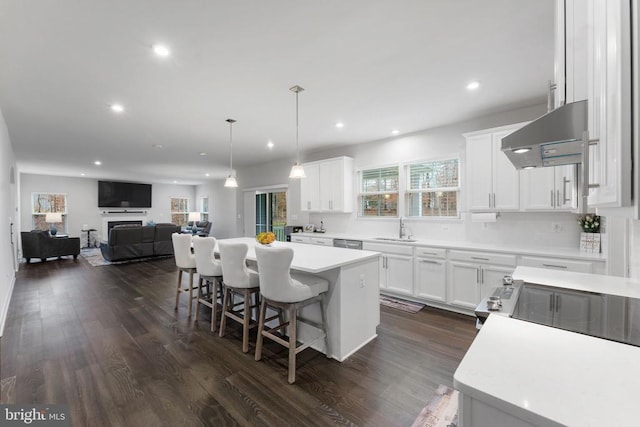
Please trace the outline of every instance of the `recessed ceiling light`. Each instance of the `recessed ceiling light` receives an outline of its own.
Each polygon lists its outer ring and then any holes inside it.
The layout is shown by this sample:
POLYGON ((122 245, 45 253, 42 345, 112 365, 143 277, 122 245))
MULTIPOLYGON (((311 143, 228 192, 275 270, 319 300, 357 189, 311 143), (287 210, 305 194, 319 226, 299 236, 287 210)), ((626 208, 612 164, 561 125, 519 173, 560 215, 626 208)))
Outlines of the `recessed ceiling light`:
POLYGON ((519 154, 526 153, 532 150, 530 149, 532 148, 526 147, 522 148, 521 148, 513 150, 513 153, 519 154))
POLYGON ((335 126, 337 127, 335 128, 340 128, 338 129, 344 128, 344 123, 340 122, 337 122, 335 126))
POLYGON ((397 129, 395 129, 390 132, 394 135, 397 135, 401 132, 397 129))
POLYGON ((199 154, 200 156, 204 156, 208 153, 204 152, 200 152, 199 154))
POLYGON ((118 103, 114 104, 110 104, 112 105, 110 107, 112 111, 117 113, 121 113, 124 111, 124 107, 120 104, 116 104, 118 103))
POLYGON ((527 166, 523 167, 524 170, 528 170, 533 169, 536 167, 534 166, 527 166))
POLYGON ((208 177, 211 175, 208 173, 206 173, 205 176, 208 177))
POLYGON ((94 160, 94 165, 98 165, 98 166, 102 164, 101 161, 97 160, 95 162, 94 160))
POLYGON ((80 173, 80 176, 85 176, 85 173, 80 173))
POLYGON ((171 53, 167 46, 159 44, 155 44, 152 48, 154 52, 157 56, 165 58, 169 56, 170 56, 171 53))
POLYGON ((173 183, 176 184, 177 182, 177 180, 174 180, 173 183))
POLYGON ((163 145, 161 144, 153 144, 152 146, 153 148, 162 149, 163 147, 163 145))
POLYGON ((478 81, 472 81, 468 83, 466 87, 469 90, 475 90, 479 88, 480 84, 480 82, 478 81))
POLYGON ((267 146, 269 149, 273 149, 274 145, 275 144, 271 141, 268 141, 267 146))

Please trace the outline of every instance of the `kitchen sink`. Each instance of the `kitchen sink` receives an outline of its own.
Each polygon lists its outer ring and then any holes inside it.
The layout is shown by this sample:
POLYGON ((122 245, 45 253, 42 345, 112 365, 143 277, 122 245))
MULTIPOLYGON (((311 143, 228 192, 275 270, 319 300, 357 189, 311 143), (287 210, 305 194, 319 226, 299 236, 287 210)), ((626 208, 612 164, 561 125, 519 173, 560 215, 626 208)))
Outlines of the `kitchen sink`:
POLYGON ((373 239, 378 240, 388 241, 399 242, 415 242, 418 240, 414 239, 400 238, 380 237, 376 237, 373 239))

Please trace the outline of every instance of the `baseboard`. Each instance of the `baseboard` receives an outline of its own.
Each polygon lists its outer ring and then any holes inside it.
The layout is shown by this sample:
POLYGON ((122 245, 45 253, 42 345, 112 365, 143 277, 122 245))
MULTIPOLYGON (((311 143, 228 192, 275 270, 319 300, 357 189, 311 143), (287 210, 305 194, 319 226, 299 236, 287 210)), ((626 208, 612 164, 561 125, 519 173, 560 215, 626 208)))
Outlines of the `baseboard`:
POLYGON ((11 300, 16 278, 15 274, 14 274, 11 281, 9 291, 5 303, 3 308, 2 306, 2 310, 0 313, 0 339, 3 335, 5 323, 7 317, 9 305, 11 300))

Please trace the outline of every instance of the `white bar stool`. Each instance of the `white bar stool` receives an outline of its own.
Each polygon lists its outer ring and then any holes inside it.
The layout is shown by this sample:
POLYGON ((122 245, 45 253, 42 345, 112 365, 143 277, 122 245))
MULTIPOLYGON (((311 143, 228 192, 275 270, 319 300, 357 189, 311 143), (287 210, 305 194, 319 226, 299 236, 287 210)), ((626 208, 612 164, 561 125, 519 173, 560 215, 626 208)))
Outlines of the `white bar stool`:
POLYGON ((193 276, 196 272, 196 266, 195 257, 191 252, 191 235, 187 234, 173 233, 172 236, 172 240, 176 265, 179 269, 178 274, 178 278, 176 294, 176 301, 175 310, 179 309, 178 308, 180 292, 189 293, 189 303, 188 316, 190 317, 192 313, 193 289, 193 276), (189 273, 189 288, 183 288, 182 286, 182 273, 189 273))
POLYGON ((249 342, 249 330, 257 326, 257 321, 251 321, 251 309, 255 309, 256 315, 259 302, 259 278, 258 273, 246 267, 246 255, 249 247, 243 243, 234 243, 219 241, 218 244, 223 277, 223 304, 219 336, 224 337, 227 317, 243 325, 243 342, 242 349, 244 353, 248 352, 249 342), (235 304, 235 295, 242 295, 243 301, 235 304), (252 294, 254 298, 254 304, 250 302, 252 294), (235 310, 238 305, 242 307, 235 310))
POLYGON ((218 297, 222 297, 222 269, 221 262, 214 257, 214 250, 216 243, 216 239, 212 237, 194 237, 192 241, 195 258, 196 268, 199 278, 199 286, 196 307, 195 321, 197 323, 199 316, 199 305, 202 304, 211 308, 211 332, 216 331, 217 313, 217 305, 218 297), (209 292, 203 294, 204 283, 209 292))
POLYGON ((257 339, 255 360, 259 361, 262 355, 263 337, 267 337, 289 349, 288 383, 295 383, 296 365, 296 355, 319 339, 324 338, 326 355, 330 355, 326 323, 324 296, 328 289, 328 280, 316 276, 304 274, 290 274, 290 268, 293 257, 293 249, 286 247, 263 247, 257 244, 255 248, 260 279, 260 291, 262 299, 259 318, 259 331, 257 339), (321 334, 301 345, 297 346, 297 322, 301 322, 312 326, 320 330, 321 334), (298 310, 313 303, 320 303, 322 323, 318 323, 298 317, 298 310), (265 323, 277 317, 265 319, 267 306, 281 310, 286 310, 288 316, 288 322, 280 321, 276 327, 265 330, 265 323), (288 328, 288 341, 273 332, 288 328))

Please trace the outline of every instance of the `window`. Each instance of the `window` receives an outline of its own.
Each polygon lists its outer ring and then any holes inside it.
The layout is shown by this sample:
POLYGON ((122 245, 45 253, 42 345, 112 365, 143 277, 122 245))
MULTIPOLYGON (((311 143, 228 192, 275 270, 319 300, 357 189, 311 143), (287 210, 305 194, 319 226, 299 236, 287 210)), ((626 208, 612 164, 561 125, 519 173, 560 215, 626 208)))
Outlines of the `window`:
POLYGON ((200 209, 201 217, 201 221, 209 221, 208 197, 203 197, 200 199, 201 203, 200 209))
POLYGON ((394 166, 382 168, 366 170, 360 172, 361 183, 359 197, 359 217, 398 217, 399 181, 399 167, 394 166))
POLYGON ((66 231, 67 216, 67 198, 66 194, 58 193, 32 193, 32 227, 36 230, 49 230, 51 225, 45 222, 46 213, 62 213, 62 222, 54 224, 57 229, 66 231))
POLYGON ((407 188, 405 194, 406 215, 412 217, 458 217, 459 183, 459 159, 442 160, 411 164, 407 166, 407 188))
POLYGON ((286 222, 286 191, 278 191, 276 192, 260 193, 256 194, 256 200, 255 204, 256 214, 256 234, 267 231, 275 232, 277 240, 284 241, 285 239, 284 229, 286 222))
POLYGON ((171 203, 171 222, 174 224, 179 225, 183 227, 187 227, 189 208, 189 199, 182 197, 173 197, 170 199, 171 203))

